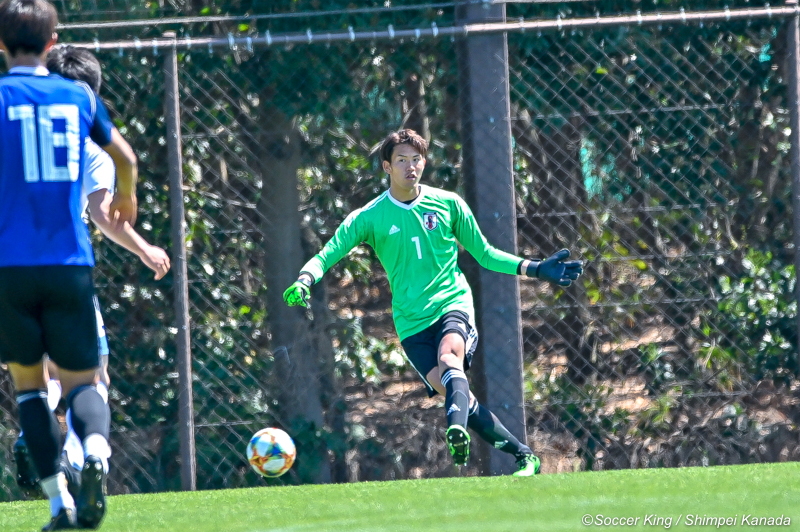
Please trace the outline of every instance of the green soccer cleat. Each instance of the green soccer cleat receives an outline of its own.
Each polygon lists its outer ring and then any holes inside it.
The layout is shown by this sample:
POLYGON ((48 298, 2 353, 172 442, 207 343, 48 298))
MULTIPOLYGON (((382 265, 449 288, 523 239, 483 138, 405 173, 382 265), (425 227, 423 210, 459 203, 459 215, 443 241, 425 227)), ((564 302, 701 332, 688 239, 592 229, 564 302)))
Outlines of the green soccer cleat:
POLYGON ((449 427, 446 433, 447 443, 454 461, 455 465, 460 466, 466 465, 468 460, 469 452, 470 436, 464 428, 458 425, 454 425, 449 427))
POLYGON ((516 463, 520 469, 511 476, 520 477, 530 477, 539 474, 541 464, 539 458, 532 454, 529 454, 520 456, 516 463))

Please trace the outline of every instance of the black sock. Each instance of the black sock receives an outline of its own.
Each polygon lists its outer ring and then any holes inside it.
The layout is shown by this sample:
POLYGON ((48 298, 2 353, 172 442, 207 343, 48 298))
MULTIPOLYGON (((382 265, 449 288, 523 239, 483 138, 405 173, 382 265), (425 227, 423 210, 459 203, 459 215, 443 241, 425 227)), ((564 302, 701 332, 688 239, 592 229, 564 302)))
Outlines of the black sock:
POLYGON ((25 442, 40 479, 45 479, 56 474, 59 469, 61 449, 62 445, 60 428, 54 414, 50 411, 47 401, 47 390, 21 390, 17 395, 21 428, 25 435, 25 442))
POLYGON ((518 459, 522 456, 532 454, 531 450, 528 446, 523 444, 515 437, 510 432, 492 412, 475 401, 474 405, 470 410, 468 420, 468 427, 475 432, 482 438, 501 451, 515 455, 518 459))
POLYGON ((94 385, 85 385, 76 388, 70 393, 67 399, 67 405, 71 412, 71 419, 72 427, 79 439, 83 442, 88 435, 98 434, 108 440, 109 436, 110 416, 110 411, 108 407, 94 385))
POLYGON ((446 390, 446 397, 445 406, 447 414, 448 426, 459 425, 466 428, 469 406, 469 384, 463 371, 458 369, 450 368, 443 373, 441 380, 446 390))

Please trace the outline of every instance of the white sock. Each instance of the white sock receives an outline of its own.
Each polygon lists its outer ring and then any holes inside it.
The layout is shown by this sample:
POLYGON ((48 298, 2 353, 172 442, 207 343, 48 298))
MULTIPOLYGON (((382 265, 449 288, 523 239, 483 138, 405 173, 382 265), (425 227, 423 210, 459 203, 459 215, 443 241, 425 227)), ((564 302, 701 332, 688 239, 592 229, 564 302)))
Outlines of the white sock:
POLYGON ((47 384, 48 395, 47 397, 48 405, 51 411, 55 411, 58 405, 61 398, 62 392, 62 388, 58 380, 50 379, 47 384))
POLYGON ((86 437, 83 441, 84 457, 94 456, 100 458, 105 472, 108 473, 108 459, 111 455, 111 449, 106 439, 101 434, 94 433, 86 437))
POLYGON ((107 387, 104 382, 99 382, 96 386, 96 388, 98 393, 103 399, 106 404, 108 404, 108 398, 109 392, 107 387))
POLYGON ((75 508, 75 503, 67 488, 67 481, 63 471, 40 481, 40 485, 44 494, 48 497, 50 505, 51 516, 55 517, 62 508, 75 508))
POLYGON ((83 448, 79 439, 72 426, 71 419, 71 410, 68 408, 66 417, 67 433, 63 447, 63 451, 66 455, 68 461, 73 468, 79 471, 82 470, 84 463, 84 459, 83 448))

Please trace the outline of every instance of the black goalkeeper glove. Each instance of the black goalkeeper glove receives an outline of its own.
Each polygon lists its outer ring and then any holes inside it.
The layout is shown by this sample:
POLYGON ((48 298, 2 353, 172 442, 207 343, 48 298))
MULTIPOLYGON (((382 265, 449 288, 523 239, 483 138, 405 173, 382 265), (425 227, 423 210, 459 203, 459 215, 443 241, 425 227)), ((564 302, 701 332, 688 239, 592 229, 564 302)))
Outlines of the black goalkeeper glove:
POLYGON ((308 304, 310 297, 310 287, 312 283, 304 276, 301 276, 298 280, 285 290, 283 297, 285 303, 289 306, 302 306, 308 308, 308 304))
POLYGON ((565 261, 570 255, 570 251, 566 249, 562 249, 544 260, 531 260, 527 266, 526 273, 527 277, 535 277, 564 287, 568 286, 583 273, 582 262, 577 260, 569 261, 565 261))

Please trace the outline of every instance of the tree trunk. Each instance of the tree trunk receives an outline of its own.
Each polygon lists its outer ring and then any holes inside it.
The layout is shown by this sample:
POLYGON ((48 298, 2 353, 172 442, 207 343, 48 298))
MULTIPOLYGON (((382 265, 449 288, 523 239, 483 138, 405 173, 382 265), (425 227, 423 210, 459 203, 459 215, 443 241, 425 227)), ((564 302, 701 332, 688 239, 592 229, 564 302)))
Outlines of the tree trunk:
POLYGON ((405 82, 406 96, 406 106, 404 127, 415 131, 423 137, 426 141, 430 141, 430 131, 427 106, 425 100, 425 91, 424 82, 420 73, 416 72, 409 75, 405 82))
MULTIPOLYGON (((544 258, 561 248, 567 248, 575 252, 580 239, 580 227, 584 221, 578 211, 589 202, 583 181, 579 152, 583 117, 573 116, 559 129, 555 129, 549 134, 535 128, 524 113, 520 120, 514 121, 514 131, 516 139, 529 161, 532 173, 538 177, 537 194, 540 200, 538 211, 545 215, 538 219, 538 223, 527 222, 526 231, 532 231, 533 240, 544 258)), ((565 300, 571 306, 566 316, 557 326, 556 330, 565 343, 568 362, 568 375, 577 385, 584 382, 595 372, 593 357, 595 340, 590 323, 587 295, 582 279, 565 290, 565 300)))
MULTIPOLYGON (((346 459, 347 444, 346 419, 347 406, 341 378, 336 377, 335 355, 330 333, 330 328, 337 318, 329 308, 328 283, 330 276, 326 276, 312 290, 312 310, 314 319, 309 325, 313 348, 317 352, 320 363, 321 400, 325 413, 326 426, 332 435, 327 449, 331 456, 331 482, 341 483, 348 482, 348 473, 346 459)), ((306 225, 303 229, 303 248, 305 257, 312 257, 324 244, 310 227, 306 225)))
POLYGON ((286 307, 282 297, 283 290, 295 281, 302 263, 299 205, 297 175, 301 161, 300 137, 292 121, 277 109, 271 108, 261 113, 261 121, 264 127, 260 132, 259 161, 263 174, 262 193, 258 206, 263 222, 265 261, 265 278, 267 285, 267 305, 272 349, 277 367, 279 408, 288 430, 294 435, 305 458, 299 465, 299 475, 303 480, 317 482, 330 482, 330 474, 323 439, 316 436, 325 424, 320 396, 320 362, 302 309, 286 307))

